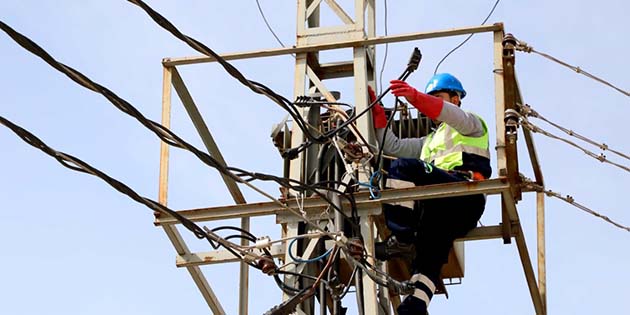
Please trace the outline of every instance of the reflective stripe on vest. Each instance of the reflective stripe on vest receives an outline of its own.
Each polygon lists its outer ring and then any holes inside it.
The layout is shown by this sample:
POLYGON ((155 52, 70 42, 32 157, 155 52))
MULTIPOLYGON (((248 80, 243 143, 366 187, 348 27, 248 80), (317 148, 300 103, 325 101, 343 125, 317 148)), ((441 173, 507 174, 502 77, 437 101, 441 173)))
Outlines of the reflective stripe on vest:
POLYGON ((465 136, 458 132, 453 128, 443 122, 435 132, 429 135, 425 140, 420 159, 426 162, 431 162, 436 166, 445 170, 451 170, 458 166, 463 165, 463 156, 462 152, 478 155, 490 159, 488 139, 488 129, 485 121, 481 118, 475 115, 481 122, 485 133, 479 137, 471 137, 465 136))

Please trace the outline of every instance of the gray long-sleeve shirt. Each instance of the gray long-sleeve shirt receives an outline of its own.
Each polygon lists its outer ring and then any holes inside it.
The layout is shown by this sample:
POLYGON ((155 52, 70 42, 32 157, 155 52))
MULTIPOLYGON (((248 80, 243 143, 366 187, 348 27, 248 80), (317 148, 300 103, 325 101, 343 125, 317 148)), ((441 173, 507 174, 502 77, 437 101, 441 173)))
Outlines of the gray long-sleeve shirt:
MULTIPOLYGON (((463 135, 474 137, 481 137, 484 133, 483 124, 477 116, 463 110, 459 107, 449 102, 445 101, 443 107, 437 119, 449 125, 463 135)), ((385 136, 384 148, 383 149, 385 154, 392 155, 401 158, 419 158, 421 154, 423 145, 426 137, 399 139, 390 129, 380 128, 375 130, 379 144, 385 136)))

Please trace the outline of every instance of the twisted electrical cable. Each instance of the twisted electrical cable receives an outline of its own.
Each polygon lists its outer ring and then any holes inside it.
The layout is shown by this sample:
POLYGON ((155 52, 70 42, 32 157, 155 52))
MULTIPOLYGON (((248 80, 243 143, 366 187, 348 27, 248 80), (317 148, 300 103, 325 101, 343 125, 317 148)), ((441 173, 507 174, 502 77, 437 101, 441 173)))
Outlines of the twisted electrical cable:
MULTIPOLYGON (((283 208, 299 216, 300 214, 264 191, 252 185, 249 181, 255 179, 275 181, 282 186, 300 192, 314 191, 319 196, 331 204, 334 209, 341 212, 341 209, 332 203, 325 194, 318 191, 319 189, 333 191, 347 198, 354 199, 343 192, 321 185, 308 185, 301 182, 272 175, 245 171, 238 168, 225 166, 208 154, 198 149, 182 139, 169 129, 160 124, 145 117, 139 110, 107 88, 93 81, 81 73, 70 67, 57 61, 38 45, 1 21, 0 28, 4 31, 21 46, 42 59, 51 66, 82 86, 88 89, 103 95, 107 99, 116 107, 123 112, 131 116, 158 136, 162 141, 172 146, 190 151, 198 158, 207 165, 226 175, 237 182, 245 185, 274 202, 283 208), (240 176, 249 176, 251 180, 244 180, 240 176), (239 175, 232 172, 240 172, 239 175)), ((318 227, 307 218, 303 217, 308 223, 318 227)))
MULTIPOLYGON (((135 201, 142 204, 155 211, 172 216, 195 235, 198 239, 206 239, 210 244, 212 248, 217 249, 222 246, 237 258, 254 268, 261 269, 261 267, 254 263, 245 260, 243 255, 238 252, 240 246, 229 241, 229 239, 236 238, 244 238, 255 243, 256 239, 255 236, 249 232, 240 228, 231 226, 222 226, 211 229, 200 227, 196 224, 175 211, 157 202, 146 197, 141 196, 128 186, 104 173, 78 158, 66 153, 54 150, 33 134, 3 117, 0 115, 0 123, 12 131, 28 144, 38 149, 57 160, 61 164, 66 167, 75 171, 92 175, 101 179, 118 191, 126 195, 135 201), (230 236, 223 238, 214 233, 223 230, 234 230, 243 234, 230 235, 230 236)), ((276 273, 285 274, 289 274, 314 280, 319 280, 312 276, 282 271, 276 273)), ((271 257, 270 251, 263 250, 267 256, 271 257)), ((276 275, 276 282, 281 281, 276 275)), ((287 287, 280 287, 284 290, 287 287)))
POLYGON ((308 124, 304 121, 298 110, 294 107, 291 101, 276 93, 265 85, 248 79, 235 67, 207 46, 195 39, 184 34, 180 31, 168 20, 141 0, 127 0, 136 5, 146 12, 155 22, 174 36, 184 42, 197 51, 207 56, 214 58, 226 71, 230 75, 252 91, 258 94, 265 95, 284 109, 292 116, 295 122, 310 140, 319 143, 328 139, 320 134, 313 134, 312 131, 316 131, 317 129, 308 128, 308 124))
MULTIPOLYGON (((146 12, 156 23, 176 37, 187 44, 192 48, 203 54, 213 58, 233 77, 256 93, 265 95, 289 112, 296 122, 304 132, 309 140, 305 142, 300 146, 300 151, 314 143, 321 143, 329 141, 330 137, 339 132, 353 123, 360 117, 366 114, 375 103, 380 101, 380 96, 376 101, 371 103, 360 113, 350 118, 333 130, 331 130, 324 134, 318 135, 311 134, 307 124, 299 114, 295 108, 291 108, 293 104, 285 98, 262 84, 248 79, 226 60, 199 41, 184 34, 180 31, 169 21, 141 0, 127 0, 136 5, 146 12)), ((382 93, 385 94, 389 89, 382 93)))
MULTIPOLYGON (((128 186, 121 182, 111 177, 80 159, 66 153, 54 150, 33 134, 3 117, 0 115, 0 123, 8 128, 21 138, 26 143, 38 149, 57 160, 61 164, 66 167, 75 171, 85 173, 99 178, 121 193, 125 194, 133 200, 142 204, 155 211, 172 216, 195 235, 198 239, 207 239, 212 247, 216 249, 220 247, 215 242, 222 245, 236 257, 242 259, 242 256, 235 251, 232 246, 219 238, 213 238, 200 227, 190 220, 165 206, 149 198, 141 196, 128 186)), ((253 267, 258 268, 256 265, 249 264, 253 267)))

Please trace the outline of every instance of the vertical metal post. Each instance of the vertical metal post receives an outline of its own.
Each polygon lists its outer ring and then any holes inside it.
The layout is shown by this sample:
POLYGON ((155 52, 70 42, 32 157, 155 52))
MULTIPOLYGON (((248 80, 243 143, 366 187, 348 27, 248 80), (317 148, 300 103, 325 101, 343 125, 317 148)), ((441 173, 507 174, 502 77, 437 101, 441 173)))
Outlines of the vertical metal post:
MULTIPOLYGON (((248 315, 248 297, 249 275, 249 265, 242 262, 239 265, 239 315, 248 315)), ((241 228, 245 231, 250 231, 250 221, 249 217, 241 218, 241 228)), ((245 246, 249 245, 249 241, 245 239, 241 239, 241 246, 245 246)))
MULTIPOLYGON (((192 266, 187 269, 208 305, 214 314, 224 315, 225 313, 218 299, 198 266, 192 266)), ((159 187, 158 194, 158 202, 163 205, 167 205, 168 175, 169 153, 169 145, 161 141, 160 160, 159 187)), ((171 97, 171 93, 172 75, 173 69, 169 67, 163 67, 163 74, 162 111, 162 125, 170 129, 171 97)), ((191 253, 175 226, 163 226, 164 230, 179 256, 191 253)))
POLYGON ((325 285, 326 284, 322 283, 320 285, 319 295, 320 311, 320 315, 326 315, 327 313, 326 292, 325 285))
POLYGON ((504 121, 505 135, 507 141, 505 143, 507 170, 507 175, 515 201, 521 200, 521 190, 520 186, 521 180, 519 172, 517 143, 517 134, 516 117, 509 116, 507 110, 517 110, 517 90, 515 72, 515 49, 516 41, 511 34, 506 34, 502 42, 503 48, 502 56, 503 64, 504 98, 504 111, 496 114, 501 116, 504 121))
POLYGON ((547 312, 546 295, 546 275, 545 230, 545 205, 544 200, 545 194, 541 192, 536 192, 537 204, 537 232, 538 257, 537 261, 538 265, 538 285, 544 310, 545 314, 547 312))
MULTIPOLYGON (((493 39, 494 61, 495 97, 495 113, 496 135, 496 140, 497 168, 499 176, 507 176, 507 165, 506 148, 505 125, 504 117, 505 109, 505 104, 503 54, 503 40, 504 34, 503 30, 494 31, 493 39)), ((507 212, 504 198, 502 196, 502 213, 503 239, 505 244, 510 243, 512 234, 510 221, 507 212)))
POLYGON ((358 269, 355 278, 356 297, 358 314, 361 315, 365 315, 365 298, 363 293, 364 291, 363 285, 363 281, 365 277, 361 269, 358 269))
MULTIPOLYGON (((378 314, 379 307, 377 297, 377 285, 367 274, 363 274, 359 281, 362 281, 363 305, 365 314, 378 314)), ((365 249, 369 258, 367 260, 370 264, 375 265, 374 256, 374 241, 375 237, 374 228, 374 224, 372 216, 361 217, 360 227, 362 235, 365 241, 365 249)), ((357 295, 360 289, 357 286, 357 295)))
MULTIPOLYGON (((172 75, 172 83, 186 110, 202 140, 209 154, 225 167, 226 163, 218 147, 203 118, 177 69, 171 69, 172 75)), ((240 265, 239 290, 239 315, 247 315, 248 309, 248 294, 249 266, 242 262, 240 265)), ((222 177, 232 197, 237 204, 245 204, 246 201, 242 193, 234 180, 223 173, 222 177)), ((241 220, 241 230, 249 231, 250 225, 250 221, 248 217, 243 217, 241 220)), ((247 239, 241 238, 241 246, 247 246, 249 243, 247 239)))
POLYGON ((501 176, 507 176, 507 166, 505 148, 505 129, 504 114, 505 110, 504 101, 504 91, 503 70, 502 53, 503 49, 502 42, 504 35, 503 29, 494 32, 493 44, 494 56, 494 66, 495 96, 495 112, 496 134, 496 140, 497 168, 498 174, 501 176))
MULTIPOLYGON (((290 222, 292 223, 287 223, 286 228, 286 233, 284 236, 285 238, 289 238, 297 236, 298 232, 298 223, 294 222, 290 222)), ((284 247, 287 249, 285 253, 284 264, 289 263, 293 261, 291 258, 291 253, 293 256, 297 256, 297 246, 294 246, 291 248, 288 247, 289 241, 286 241, 284 247), (293 252, 290 253, 289 249, 291 249, 293 252)), ((285 281, 290 287, 295 287, 298 282, 295 276, 291 276, 287 275, 285 277, 285 281)), ((292 296, 283 291, 282 296, 282 300, 285 301, 287 300, 292 296)))
MULTIPOLYGON (((167 205, 168 181, 169 157, 169 145, 164 142, 160 142, 160 156, 159 179, 158 202, 163 205, 167 205)), ((172 73, 170 67, 163 67, 162 106, 161 124, 167 128, 170 128, 171 108, 171 89, 172 73)))

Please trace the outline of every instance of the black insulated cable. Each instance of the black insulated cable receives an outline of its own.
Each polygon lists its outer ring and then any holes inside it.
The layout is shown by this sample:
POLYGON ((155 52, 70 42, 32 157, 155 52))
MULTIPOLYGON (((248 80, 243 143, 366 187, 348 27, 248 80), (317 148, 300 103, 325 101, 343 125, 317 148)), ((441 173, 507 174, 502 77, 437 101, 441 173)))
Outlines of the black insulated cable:
MULTIPOLYGON (((454 52, 466 43, 475 34, 473 33, 472 33, 465 39, 459 44, 446 54, 438 63, 434 71, 434 75, 436 74, 441 64, 454 52)), ((491 16, 495 10, 500 1, 501 0, 497 0, 494 4, 492 8, 486 17, 482 22, 481 25, 484 25, 491 16)))
POLYGON ((214 58, 226 71, 230 75, 255 93, 265 95, 290 113, 294 120, 300 127, 308 138, 317 142, 324 141, 325 137, 312 134, 310 129, 306 128, 307 124, 298 112, 290 109, 292 103, 263 84, 247 79, 240 71, 214 51, 202 43, 195 39, 184 34, 180 31, 168 20, 141 0, 127 0, 142 9, 159 25, 177 38, 184 42, 197 51, 207 56, 214 58))
MULTIPOLYGON (((61 164, 66 167, 75 171, 92 175, 101 179, 118 191, 126 195, 135 201, 144 205, 153 210, 173 217, 194 234, 198 239, 206 239, 215 250, 220 247, 218 240, 212 238, 200 227, 193 222, 178 213, 159 203, 146 197, 141 196, 128 186, 121 182, 111 177, 80 159, 66 153, 54 150, 33 134, 1 116, 0 117, 0 123, 8 128, 12 131, 28 144, 38 149, 57 160, 61 164)), ((223 246, 237 258, 242 259, 242 256, 229 247, 223 246)), ((250 266, 257 268, 256 265, 250 264, 250 266)))
MULTIPOLYGON (((80 85, 104 96, 116 107, 123 112, 133 117, 139 122, 158 136, 163 141, 172 146, 190 151, 198 158, 207 165, 218 170, 221 173, 226 175, 239 183, 246 183, 246 181, 232 173, 231 170, 238 170, 240 169, 227 167, 206 153, 189 144, 167 128, 160 124, 147 118, 139 111, 128 102, 118 96, 113 92, 105 87, 95 82, 76 70, 64 64, 57 61, 38 45, 26 37, 12 29, 11 27, 0 21, 0 28, 25 49, 41 58, 52 67, 61 72, 80 85)), ((316 185, 305 185, 299 182, 271 175, 258 173, 246 172, 252 179, 257 179, 272 180, 285 187, 300 192, 310 191, 318 189, 335 191, 328 187, 316 185)), ((333 205, 336 210, 340 210, 339 208, 333 205)), ((324 200, 331 202, 323 196, 324 200)))
MULTIPOLYGON (((403 81, 412 73, 417 70, 422 59, 422 55, 419 48, 415 47, 411 55, 405 71, 401 77, 403 81)), ((389 127, 394 119, 397 109, 400 105, 404 106, 397 96, 395 99, 395 104, 385 127, 385 133, 389 127)), ((385 134, 384 134, 379 146, 375 164, 375 168, 380 168, 384 147, 385 138, 385 134)), ((385 92, 383 92, 377 99, 377 100, 383 97, 385 92)))

